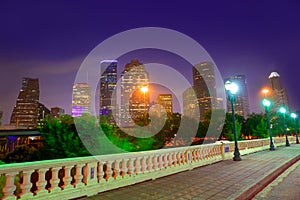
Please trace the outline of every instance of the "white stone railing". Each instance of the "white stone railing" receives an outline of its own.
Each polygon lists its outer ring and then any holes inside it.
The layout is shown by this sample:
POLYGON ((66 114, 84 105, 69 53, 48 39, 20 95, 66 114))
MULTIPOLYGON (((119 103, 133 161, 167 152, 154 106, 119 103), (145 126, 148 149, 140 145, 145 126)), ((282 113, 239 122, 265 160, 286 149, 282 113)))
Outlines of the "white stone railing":
MULTIPOLYGON (((269 149, 270 147, 270 140, 269 138, 267 139, 261 139, 247 140, 239 141, 238 143, 239 151, 241 155, 244 155, 260 151, 269 149)), ((234 152, 234 142, 227 142, 229 143, 224 143, 224 159, 230 159, 232 156, 232 152, 234 152)), ((273 142, 275 147, 283 146, 286 144, 286 140, 285 137, 273 137, 273 142)), ((289 136, 289 142, 291 143, 295 143, 295 137, 291 136, 289 136)))
MULTIPOLYGON (((66 159, 40 161, 23 163, 9 164, 0 166, 0 199, 69 199, 94 195, 104 191, 144 181, 158 178, 204 165, 209 164, 226 159, 232 158, 232 153, 234 149, 234 142, 227 143, 218 143, 186 147, 173 148, 150 151, 119 154, 104 155, 91 157, 82 157, 66 159)), ((242 155, 269 148, 269 139, 262 139, 258 140, 239 141, 240 152, 242 155)), ((285 144, 285 138, 273 138, 277 147, 285 144)), ((290 136, 290 142, 294 143, 294 138, 290 136)))

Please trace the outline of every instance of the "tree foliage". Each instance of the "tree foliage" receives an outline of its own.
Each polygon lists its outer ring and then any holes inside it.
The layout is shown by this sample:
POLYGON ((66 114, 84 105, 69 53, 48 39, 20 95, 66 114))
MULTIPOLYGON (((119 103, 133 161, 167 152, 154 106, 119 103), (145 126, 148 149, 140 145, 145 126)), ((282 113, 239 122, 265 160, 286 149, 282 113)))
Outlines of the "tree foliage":
MULTIPOLYGON (((234 140, 233 125, 232 114, 230 113, 226 113, 225 122, 222 132, 222 136, 223 136, 227 139, 231 141, 234 140)), ((235 115, 235 119, 236 129, 237 139, 241 139, 241 133, 242 125, 245 120, 244 121, 244 117, 237 115, 235 115)))
POLYGON ((84 156, 90 155, 85 147, 81 141, 76 129, 72 116, 66 115, 61 115, 60 118, 54 118, 52 119, 48 118, 45 120, 45 124, 40 130, 42 138, 44 142, 44 146, 41 150, 42 156, 44 159, 63 158, 73 157, 84 156))

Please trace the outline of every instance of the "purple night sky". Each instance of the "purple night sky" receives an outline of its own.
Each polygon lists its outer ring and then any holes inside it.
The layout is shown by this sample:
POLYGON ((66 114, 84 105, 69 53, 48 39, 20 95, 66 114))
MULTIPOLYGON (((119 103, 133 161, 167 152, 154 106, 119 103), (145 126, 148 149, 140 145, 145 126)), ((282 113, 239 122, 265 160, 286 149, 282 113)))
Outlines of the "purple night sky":
POLYGON ((279 3, 272 1, 251 1, 240 3, 240 1, 201 1, 178 3, 174 2, 170 3, 162 1, 124 1, 120 2, 102 1, 68 1, 0 1, 0 65, 1 69, 0 78, 1 82, 0 93, 0 110, 4 111, 4 124, 8 123, 14 105, 21 85, 21 77, 40 78, 40 101, 49 108, 57 105, 63 107, 69 115, 71 111, 72 88, 78 68, 83 60, 94 47, 107 38, 113 35, 126 30, 139 27, 162 27, 176 30, 190 36, 202 45, 209 52, 224 78, 236 74, 245 74, 248 79, 248 89, 250 100, 251 112, 261 112, 259 91, 266 84, 269 73, 273 70, 277 70, 281 76, 284 84, 288 91, 292 109, 300 110, 300 96, 298 92, 298 84, 300 68, 299 54, 300 50, 300 2, 294 1, 283 1, 279 3))

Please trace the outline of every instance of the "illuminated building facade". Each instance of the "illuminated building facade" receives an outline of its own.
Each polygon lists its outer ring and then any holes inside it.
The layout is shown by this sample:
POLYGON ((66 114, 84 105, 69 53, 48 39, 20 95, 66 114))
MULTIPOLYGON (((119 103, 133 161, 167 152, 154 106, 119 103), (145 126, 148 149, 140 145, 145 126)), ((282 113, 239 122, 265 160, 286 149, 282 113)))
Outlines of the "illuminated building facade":
POLYGON ((72 116, 75 117, 81 116, 84 113, 90 113, 91 111, 91 88, 89 84, 87 83, 76 83, 73 85, 72 102, 72 116))
POLYGON ((166 113, 173 113, 173 103, 172 94, 159 94, 157 98, 157 104, 159 104, 163 106, 163 109, 165 109, 166 113))
POLYGON ((214 64, 211 62, 201 62, 193 67, 193 85, 195 93, 196 93, 199 106, 200 116, 200 120, 203 120, 204 116, 205 113, 212 109, 216 107, 216 85, 214 68, 214 64))
POLYGON ((289 106, 288 95, 286 90, 283 86, 281 78, 277 71, 273 71, 269 76, 269 82, 271 90, 270 97, 272 100, 273 105, 272 105, 271 109, 274 111, 279 110, 277 109, 281 106, 285 106, 288 110, 289 106))
POLYGON ((40 123, 45 117, 49 112, 49 111, 43 104, 39 103, 39 96, 40 92, 39 87, 39 81, 38 79, 28 78, 23 78, 22 81, 22 86, 19 92, 18 98, 16 102, 16 104, 13 110, 10 121, 10 124, 13 125, 18 128, 19 127, 30 129, 33 129, 38 127, 40 123))
MULTIPOLYGON (((232 76, 224 80, 224 83, 229 80, 230 81, 236 83, 239 87, 238 94, 237 92, 235 103, 234 102, 235 113, 239 115, 244 117, 246 119, 250 113, 250 108, 249 104, 248 91, 246 76, 244 75, 234 75, 236 76, 232 76)), ((231 104, 229 100, 227 100, 227 109, 230 114, 231 112, 231 104)))
POLYGON ((116 87, 117 81, 117 60, 104 60, 100 62, 101 71, 100 84, 100 115, 104 115, 111 114, 112 110, 115 109, 116 101, 116 99, 112 95, 116 87))
POLYGON ((123 126, 129 126, 133 125, 133 120, 139 117, 145 116, 149 109, 150 102, 149 101, 149 90, 148 92, 149 84, 149 76, 144 67, 145 66, 136 59, 125 65, 124 70, 121 75, 121 107, 120 124, 123 126))

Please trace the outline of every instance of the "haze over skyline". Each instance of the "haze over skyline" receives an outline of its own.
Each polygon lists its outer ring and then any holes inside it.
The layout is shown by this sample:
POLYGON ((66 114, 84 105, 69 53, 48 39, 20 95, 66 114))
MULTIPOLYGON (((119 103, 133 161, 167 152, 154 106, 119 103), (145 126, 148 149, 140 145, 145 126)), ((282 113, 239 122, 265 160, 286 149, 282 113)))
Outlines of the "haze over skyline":
MULTIPOLYGON (((152 26, 173 29, 192 37, 206 49, 215 62, 224 78, 237 74, 243 74, 247 75, 251 112, 258 112, 262 111, 260 103, 260 89, 267 84, 270 72, 274 70, 278 71, 288 92, 292 109, 300 109, 300 97, 297 93, 299 69, 300 62, 297 55, 300 50, 300 22, 300 3, 296 1, 277 3, 270 1, 247 2, 242 4, 238 1, 226 2, 213 1, 209 2, 179 3, 130 1, 130 3, 122 2, 108 2, 88 1, 84 3, 70 1, 24 2, 13 3, 8 1, 2 2, 0 4, 0 22, 1 26, 0 39, 0 64, 1 68, 0 109, 4 111, 3 123, 8 123, 20 89, 22 77, 40 78, 40 101, 49 108, 58 105, 65 109, 67 114, 71 113, 72 88, 76 73, 82 61, 94 47, 107 38, 115 34, 132 28, 152 26)), ((142 62, 147 62, 147 57, 140 55, 138 59, 142 62)), ((125 62, 131 62, 125 55, 125 62)), ((186 70, 187 74, 192 72, 186 70)))

